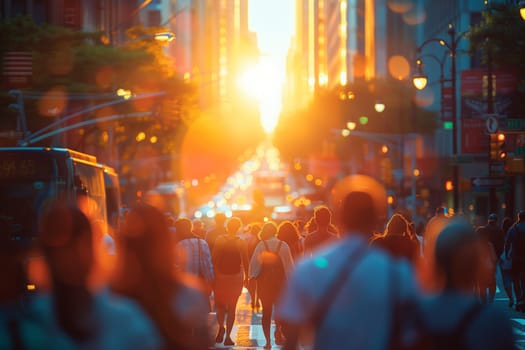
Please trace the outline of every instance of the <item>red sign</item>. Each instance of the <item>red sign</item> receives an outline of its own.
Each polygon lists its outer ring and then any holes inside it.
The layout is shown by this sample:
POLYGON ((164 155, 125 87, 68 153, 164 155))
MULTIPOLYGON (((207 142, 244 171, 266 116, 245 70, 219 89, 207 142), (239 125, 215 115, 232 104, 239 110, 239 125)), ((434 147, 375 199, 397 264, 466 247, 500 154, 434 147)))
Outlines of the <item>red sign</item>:
POLYGON ((441 92, 442 90, 442 100, 443 116, 443 120, 446 121, 452 121, 452 114, 453 98, 453 94, 452 87, 450 86, 443 86, 441 92))
POLYGON ((26 51, 10 51, 5 53, 4 58, 3 73, 5 85, 7 89, 18 89, 27 87, 31 84, 32 76, 32 52, 26 51))
MULTIPOLYGON (((486 96, 488 83, 487 79, 488 75, 486 69, 471 69, 461 71, 461 96, 486 96)), ((497 70, 492 72, 493 78, 493 85, 496 95, 507 95, 512 94, 517 90, 518 81, 514 73, 507 71, 497 70)))
POLYGON ((485 119, 481 118, 462 118, 461 137, 462 154, 478 154, 488 152, 488 138, 485 131, 486 129, 486 123, 485 119))

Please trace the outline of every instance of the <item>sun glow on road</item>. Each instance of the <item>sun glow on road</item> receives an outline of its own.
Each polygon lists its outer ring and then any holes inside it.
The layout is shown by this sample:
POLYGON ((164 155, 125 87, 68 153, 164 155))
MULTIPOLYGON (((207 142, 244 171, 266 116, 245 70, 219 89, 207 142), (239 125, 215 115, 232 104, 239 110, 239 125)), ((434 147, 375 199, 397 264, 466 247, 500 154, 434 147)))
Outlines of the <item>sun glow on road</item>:
POLYGON ((279 65, 276 60, 266 56, 262 56, 258 64, 251 68, 246 70, 240 77, 238 81, 239 85, 245 93, 257 100, 259 105, 261 124, 264 130, 267 134, 271 134, 274 130, 277 124, 282 104, 282 87, 284 79, 284 70, 279 69, 279 65))

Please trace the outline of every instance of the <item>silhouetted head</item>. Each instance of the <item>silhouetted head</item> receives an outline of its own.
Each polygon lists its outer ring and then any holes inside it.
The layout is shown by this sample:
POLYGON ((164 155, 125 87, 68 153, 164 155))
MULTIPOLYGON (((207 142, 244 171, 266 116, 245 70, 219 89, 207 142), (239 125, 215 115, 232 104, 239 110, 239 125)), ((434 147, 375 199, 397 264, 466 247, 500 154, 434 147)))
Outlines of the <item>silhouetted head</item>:
POLYGON ((400 214, 395 213, 397 214, 393 214, 391 218, 388 222, 386 226, 385 235, 408 235, 410 230, 409 225, 406 219, 400 214))
POLYGON ((435 248, 435 266, 438 273, 442 274, 447 288, 456 290, 469 291, 476 285, 479 272, 480 263, 479 238, 470 224, 461 220, 452 222, 445 226, 439 234, 436 241, 435 248))
POLYGON ((153 206, 143 203, 139 203, 130 209, 116 238, 118 250, 118 263, 117 270, 119 274, 116 279, 121 283, 120 288, 124 287, 124 292, 132 293, 144 283, 150 283, 151 279, 159 283, 159 280, 167 281, 172 280, 172 274, 174 262, 172 240, 166 218, 162 212, 153 206))
POLYGON ((224 225, 226 221, 226 215, 223 213, 216 213, 214 219, 215 223, 217 227, 224 227, 224 225))
POLYGON ((237 234, 240 229, 242 226, 242 222, 240 218, 236 217, 233 217, 229 219, 226 225, 226 230, 228 234, 233 235, 237 234))
POLYGON ((289 245, 292 244, 296 243, 299 239, 300 238, 300 234, 296 226, 290 221, 285 221, 281 222, 278 227, 278 231, 277 235, 279 239, 284 241, 288 243, 289 245))
POLYGON ((180 239, 189 238, 194 236, 192 231, 193 227, 193 224, 191 220, 187 218, 179 218, 177 219, 176 219, 173 226, 175 227, 177 237, 180 239))
POLYGON ((64 202, 54 202, 45 208, 39 218, 39 242, 48 266, 53 281, 64 285, 79 286, 87 286, 88 278, 94 263, 93 234, 91 223, 84 213, 74 203, 64 202))
POLYGON ((496 214, 492 213, 488 216, 488 223, 496 223, 498 220, 498 216, 496 214))
POLYGON ((262 227, 261 231, 259 235, 260 239, 262 240, 266 240, 276 236, 277 232, 277 227, 275 223, 273 222, 266 222, 262 227))
POLYGON ((518 213, 518 220, 521 221, 525 220, 525 210, 520 210, 518 213))
POLYGON ((330 192, 330 203, 334 216, 335 222, 340 228, 341 232, 349 231, 358 232, 362 234, 369 235, 374 231, 381 228, 386 220, 387 210, 387 198, 386 191, 383 185, 375 179, 365 175, 351 175, 341 179, 333 186, 330 192))
POLYGON ((314 209, 314 219, 317 226, 318 227, 326 227, 330 224, 331 220, 331 212, 329 208, 325 206, 319 206, 314 209))
POLYGON ((377 216, 372 197, 367 193, 359 191, 352 191, 343 199, 342 211, 340 221, 344 230, 355 231, 367 234, 371 234, 376 226, 377 220, 377 216))

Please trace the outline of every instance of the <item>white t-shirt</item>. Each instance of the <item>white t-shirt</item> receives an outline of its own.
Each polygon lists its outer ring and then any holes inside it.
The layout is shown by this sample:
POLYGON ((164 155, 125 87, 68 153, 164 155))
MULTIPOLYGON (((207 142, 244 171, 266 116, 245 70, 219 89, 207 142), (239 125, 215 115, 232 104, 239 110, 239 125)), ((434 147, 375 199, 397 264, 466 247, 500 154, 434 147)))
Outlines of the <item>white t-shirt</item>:
POLYGON ((350 272, 330 307, 326 310, 322 324, 315 327, 316 334, 313 349, 386 349, 390 335, 393 299, 396 295, 400 299, 415 298, 418 293, 413 271, 408 263, 391 259, 387 254, 377 249, 369 248, 366 237, 359 234, 351 234, 337 243, 320 250, 311 258, 302 260, 296 267, 276 311, 276 318, 295 325, 299 325, 307 331, 322 297, 335 279, 342 278, 341 274, 342 266, 352 260, 349 255, 360 251, 364 251, 350 272))

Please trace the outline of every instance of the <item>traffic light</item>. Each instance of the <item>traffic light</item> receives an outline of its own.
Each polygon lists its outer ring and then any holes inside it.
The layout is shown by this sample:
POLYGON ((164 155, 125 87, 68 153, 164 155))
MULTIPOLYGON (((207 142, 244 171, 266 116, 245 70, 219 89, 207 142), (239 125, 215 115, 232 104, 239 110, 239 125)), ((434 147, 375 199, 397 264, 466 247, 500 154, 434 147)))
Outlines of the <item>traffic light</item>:
POLYGON ((489 144, 490 149, 489 152, 490 160, 495 161, 503 161, 507 158, 507 153, 505 147, 505 134, 501 133, 495 133, 488 136, 490 137, 489 144))
POLYGON ((452 191, 454 189, 454 185, 452 180, 446 180, 445 185, 446 192, 447 191, 452 191))

